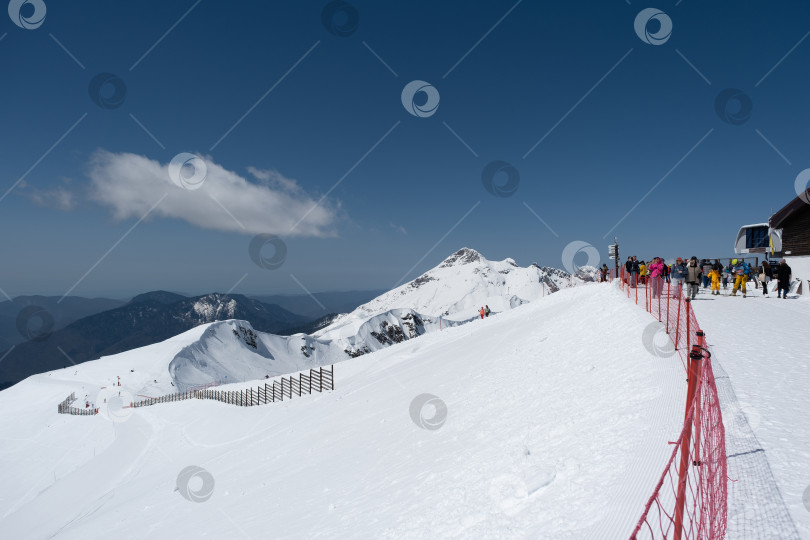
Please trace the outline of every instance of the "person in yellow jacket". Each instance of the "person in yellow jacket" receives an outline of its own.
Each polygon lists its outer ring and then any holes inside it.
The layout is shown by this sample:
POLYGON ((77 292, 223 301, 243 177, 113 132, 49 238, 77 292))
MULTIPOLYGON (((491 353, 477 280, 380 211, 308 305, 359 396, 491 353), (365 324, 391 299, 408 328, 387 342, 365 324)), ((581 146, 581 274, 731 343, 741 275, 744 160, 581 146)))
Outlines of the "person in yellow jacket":
POLYGON ((718 268, 713 268, 708 274, 711 280, 712 288, 712 295, 720 295, 720 291, 721 273, 718 268))
POLYGON ((644 261, 642 261, 639 266, 639 275, 642 283, 646 285, 646 265, 644 261))

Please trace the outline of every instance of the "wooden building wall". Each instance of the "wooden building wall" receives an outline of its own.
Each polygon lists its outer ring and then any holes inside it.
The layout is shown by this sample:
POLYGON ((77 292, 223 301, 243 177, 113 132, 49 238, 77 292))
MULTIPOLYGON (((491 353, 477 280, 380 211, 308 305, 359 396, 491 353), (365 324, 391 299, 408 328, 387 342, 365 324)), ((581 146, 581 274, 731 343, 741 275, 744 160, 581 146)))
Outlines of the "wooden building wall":
POLYGON ((788 254, 791 256, 810 255, 810 205, 804 205, 782 224, 783 233, 782 240, 783 253, 788 254))

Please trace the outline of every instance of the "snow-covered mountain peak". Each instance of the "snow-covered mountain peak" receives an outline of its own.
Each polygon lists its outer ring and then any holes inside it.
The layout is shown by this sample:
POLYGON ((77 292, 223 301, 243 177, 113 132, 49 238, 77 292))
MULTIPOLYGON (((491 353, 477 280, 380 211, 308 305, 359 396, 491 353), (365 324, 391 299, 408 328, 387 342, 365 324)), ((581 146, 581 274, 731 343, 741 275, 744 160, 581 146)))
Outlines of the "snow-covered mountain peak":
POLYGON ((452 255, 444 260, 439 266, 439 268, 443 268, 462 265, 485 260, 476 250, 464 247, 452 255))
MULTIPOLYGON (((463 321, 478 317, 479 308, 488 305, 493 312, 503 312, 571 285, 571 276, 563 271, 533 264, 525 268, 519 266, 514 259, 507 258, 502 261, 490 261, 474 249, 464 247, 445 259, 438 265, 411 281, 393 289, 360 306, 351 313, 338 316, 330 325, 313 334, 322 339, 341 340, 355 334, 360 326, 376 316, 398 310, 411 310, 422 317, 443 317, 445 321, 450 320, 463 321)), ((586 280, 576 277, 578 283, 586 280)))
POLYGON ((229 296, 217 293, 213 293, 199 298, 197 300, 192 307, 195 313, 203 317, 207 321, 212 321, 225 318, 234 318, 237 305, 237 301, 229 296))

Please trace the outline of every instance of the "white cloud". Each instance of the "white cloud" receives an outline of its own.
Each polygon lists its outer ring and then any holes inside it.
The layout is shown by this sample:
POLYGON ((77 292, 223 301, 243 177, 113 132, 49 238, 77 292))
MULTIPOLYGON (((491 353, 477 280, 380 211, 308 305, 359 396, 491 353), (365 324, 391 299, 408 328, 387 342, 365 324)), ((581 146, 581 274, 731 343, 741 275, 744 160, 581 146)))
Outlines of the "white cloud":
POLYGON ((39 189, 30 185, 23 181, 18 185, 18 192, 27 197, 39 206, 48 207, 53 207, 61 210, 68 211, 73 210, 76 205, 76 199, 73 193, 61 185, 52 189, 39 189))
POLYGON ((389 223, 390 227, 404 235, 407 235, 407 230, 403 227, 405 226, 398 225, 392 224, 394 223, 389 223))
POLYGON ((88 175, 91 180, 90 199, 110 208, 115 219, 141 218, 165 193, 165 199, 153 210, 151 215, 180 219, 202 228, 250 234, 268 233, 286 236, 335 236, 336 209, 319 204, 294 182, 273 171, 260 170, 249 166, 248 171, 267 185, 257 185, 215 163, 208 157, 202 157, 208 172, 199 189, 186 190, 171 181, 167 165, 132 153, 114 153, 99 149, 90 160, 88 175))
POLYGON ((290 194, 302 194, 303 191, 295 180, 286 178, 276 171, 272 170, 258 169, 252 166, 248 166, 247 171, 257 179, 262 181, 269 187, 284 191, 290 194))

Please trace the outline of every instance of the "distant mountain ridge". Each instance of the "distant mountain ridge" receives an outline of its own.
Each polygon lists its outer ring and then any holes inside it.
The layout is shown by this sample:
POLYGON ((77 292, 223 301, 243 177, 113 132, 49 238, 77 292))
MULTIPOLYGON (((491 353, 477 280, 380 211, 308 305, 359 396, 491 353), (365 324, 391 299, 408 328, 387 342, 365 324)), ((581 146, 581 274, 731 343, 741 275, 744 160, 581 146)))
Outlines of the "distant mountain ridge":
POLYGON ((82 318, 53 333, 42 341, 27 341, 9 349, 0 365, 0 388, 4 388, 32 374, 76 364, 102 356, 113 354, 163 341, 198 325, 228 319, 240 319, 248 321, 259 331, 273 333, 280 333, 291 327, 299 327, 309 322, 308 318, 294 314, 278 306, 265 304, 242 295, 213 293, 189 298, 162 290, 136 296, 128 304, 82 318))
MULTIPOLYGON (((595 268, 583 268, 573 276, 561 270, 532 264, 522 268, 513 260, 489 261, 475 250, 465 248, 456 252, 432 269, 403 285, 384 293, 346 314, 326 316, 312 325, 315 331, 283 336, 264 332, 243 320, 227 320, 208 325, 196 339, 167 361, 169 374, 174 387, 182 389, 212 382, 236 382, 285 374, 338 362, 373 352, 429 333, 479 320, 478 307, 488 304, 495 314, 531 302, 560 289, 594 281, 595 268)), ((160 387, 160 382, 149 392, 172 391, 171 387, 160 387)), ((126 353, 115 358, 126 358, 126 353)))
MULTIPOLYGON (((162 290, 136 296, 125 306, 80 320, 57 332, 44 342, 28 342, 9 352, 5 361, 0 364, 0 381, 16 381, 28 375, 101 356, 114 355, 118 361, 126 361, 126 351, 168 340, 199 325, 210 323, 192 342, 165 362, 175 389, 216 381, 239 382, 240 377, 284 374, 341 361, 375 351, 427 333, 477 320, 479 308, 486 305, 496 314, 539 299, 544 295, 575 285, 595 281, 596 268, 584 267, 573 276, 559 269, 532 264, 521 268, 512 258, 491 262, 473 249, 464 248, 452 254, 435 267, 409 282, 377 296, 348 313, 326 314, 316 321, 242 295, 212 294, 189 298, 162 290), (32 358, 42 358, 40 362, 25 361, 32 358)), ((167 378, 149 391, 172 391, 167 378)))

